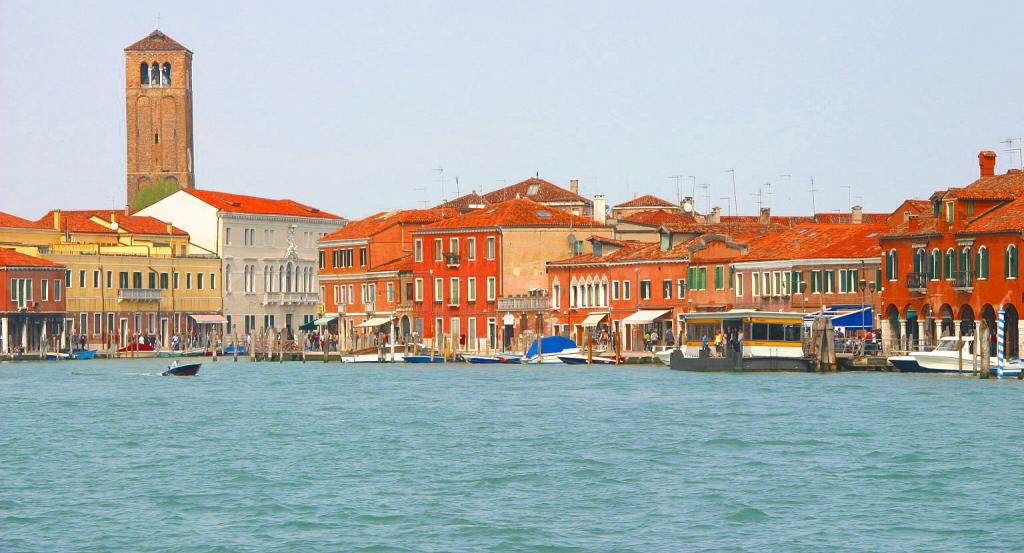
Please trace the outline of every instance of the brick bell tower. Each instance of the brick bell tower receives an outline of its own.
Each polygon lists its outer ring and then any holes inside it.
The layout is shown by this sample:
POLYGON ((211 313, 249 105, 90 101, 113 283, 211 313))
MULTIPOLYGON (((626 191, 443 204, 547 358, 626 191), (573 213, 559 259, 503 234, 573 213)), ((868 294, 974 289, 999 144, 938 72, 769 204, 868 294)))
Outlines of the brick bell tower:
POLYGON ((194 188, 192 77, 192 52, 159 30, 155 30, 145 38, 125 48, 127 165, 127 203, 132 206, 139 192, 161 181, 176 185, 179 189, 194 188))

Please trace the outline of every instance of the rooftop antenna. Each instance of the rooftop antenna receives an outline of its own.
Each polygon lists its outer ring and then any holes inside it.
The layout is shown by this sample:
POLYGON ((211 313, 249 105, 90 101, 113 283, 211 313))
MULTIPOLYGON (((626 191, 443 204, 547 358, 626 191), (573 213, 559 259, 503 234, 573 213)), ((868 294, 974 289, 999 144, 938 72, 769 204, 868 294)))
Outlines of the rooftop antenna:
POLYGON ((763 198, 762 196, 763 188, 759 187, 756 193, 751 193, 752 196, 757 196, 758 199, 757 202, 759 212, 760 214, 760 211, 763 207, 763 198))
POLYGON ((417 191, 422 191, 424 196, 423 200, 424 209, 428 208, 429 202, 429 201, 427 193, 427 188, 423 187, 418 187, 414 189, 417 191))
POLYGON ((691 198, 692 196, 694 202, 696 202, 696 186, 697 188, 696 181, 696 177, 692 175, 691 175, 687 177, 687 178, 691 179, 692 183, 691 192, 691 198))
POLYGON ((1004 151, 1010 152, 1012 161, 1012 155, 1015 151, 1017 153, 1021 169, 1024 169, 1024 149, 1020 145, 1016 148, 1013 147, 1014 143, 1022 142, 1022 138, 1008 138, 1000 142, 1008 147, 1004 151))
POLYGON ((703 183, 698 185, 698 187, 704 190, 707 204, 707 209, 706 213, 710 213, 711 209, 710 184, 708 183, 703 183))
POLYGON ((445 182, 444 171, 443 167, 439 167, 432 170, 439 173, 441 182, 441 196, 442 202, 446 201, 445 194, 445 182))
POLYGON ((852 198, 852 187, 849 185, 843 185, 839 187, 845 189, 846 189, 848 193, 848 209, 852 211, 852 205, 853 207, 852 198))
POLYGON ((721 197, 718 199, 725 200, 728 212, 728 216, 732 217, 732 204, 730 203, 731 197, 721 197))
POLYGON ((156 29, 160 29, 160 24, 161 16, 158 12, 156 19, 156 29))
POLYGON ((459 186, 459 178, 457 175, 455 178, 456 194, 456 198, 461 197, 461 194, 459 186))
POLYGON ((811 196, 812 208, 812 216, 816 214, 815 198, 815 194, 816 190, 813 176, 811 176, 810 179, 811 186, 809 191, 811 196))
POLYGON ((680 182, 683 177, 682 175, 672 175, 666 178, 675 179, 676 183, 676 201, 677 205, 681 203, 682 198, 681 197, 681 191, 680 182))
POLYGON ((731 173, 732 181, 732 190, 733 202, 736 203, 736 211, 738 215, 738 205, 736 197, 737 196, 736 189, 735 173, 735 169, 730 169, 725 172, 731 173))
POLYGON ((772 190, 772 182, 766 182, 764 186, 766 187, 767 203, 770 210, 773 206, 773 199, 774 193, 772 190))
POLYGON ((787 179, 786 191, 787 193, 787 201, 792 202, 792 190, 791 183, 792 175, 788 174, 784 174, 779 176, 787 179))

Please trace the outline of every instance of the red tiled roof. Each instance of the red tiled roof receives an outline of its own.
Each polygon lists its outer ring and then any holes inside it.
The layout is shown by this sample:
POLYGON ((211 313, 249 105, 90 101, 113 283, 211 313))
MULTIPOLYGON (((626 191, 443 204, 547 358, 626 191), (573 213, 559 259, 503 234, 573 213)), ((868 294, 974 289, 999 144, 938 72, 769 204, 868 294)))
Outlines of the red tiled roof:
POLYGON ((412 254, 408 254, 402 257, 383 263, 372 268, 369 272, 405 271, 411 271, 414 266, 412 254))
POLYGON ((184 46, 166 35, 157 28, 144 38, 125 48, 125 51, 189 51, 184 46))
POLYGON ((649 207, 676 207, 673 203, 650 194, 647 194, 619 204, 614 207, 618 208, 649 207))
POLYGON ((222 211, 239 213, 281 215, 324 218, 331 219, 341 219, 341 217, 289 199, 270 199, 251 196, 206 190, 192 189, 187 188, 183 190, 210 205, 222 211))
POLYGON ((880 224, 809 224, 771 233, 750 242, 750 250, 738 261, 761 261, 795 259, 853 258, 875 257, 881 254, 879 238, 887 227, 880 224))
POLYGON ((697 224, 697 219, 691 214, 686 214, 660 209, 644 211, 629 214, 620 220, 643 225, 658 226, 669 224, 697 224))
POLYGON ((429 225, 423 228, 434 230, 469 228, 512 227, 552 227, 556 228, 575 227, 591 228, 605 226, 589 218, 574 215, 562 210, 553 208, 527 198, 518 198, 473 211, 429 225))
POLYGON ((360 220, 348 222, 344 227, 321 238, 318 242, 326 242, 336 240, 367 238, 395 225, 400 224, 407 224, 424 225, 440 221, 447 217, 457 214, 452 210, 434 208, 432 209, 420 209, 380 212, 360 220))
POLYGON ((0 248, 0 266, 9 267, 44 267, 63 268, 63 265, 44 259, 20 253, 12 249, 4 248, 0 248))
POLYGON ((518 183, 510 185, 483 195, 483 199, 487 202, 493 204, 517 198, 529 198, 538 202, 579 202, 587 204, 591 204, 590 200, 542 179, 534 177, 518 183))
POLYGON ((10 214, 4 212, 0 212, 0 228, 17 228, 40 229, 44 229, 51 228, 50 225, 32 221, 10 214))
MULTIPOLYGON (((167 223, 150 216, 130 215, 114 210, 60 210, 61 226, 60 231, 68 230, 72 232, 93 233, 114 233, 117 232, 92 220, 93 216, 109 223, 113 214, 116 218, 119 228, 130 234, 163 235, 168 235, 167 223)), ((51 209, 37 222, 42 225, 52 225, 55 211, 51 209)), ((181 236, 188 236, 187 232, 172 226, 171 234, 181 236)))
POLYGON ((481 207, 488 205, 491 203, 474 191, 454 199, 442 203, 435 207, 440 208, 446 208, 462 210, 481 207))
POLYGON ((1019 197, 982 214, 967 224, 962 232, 967 233, 1012 232, 1024 232, 1024 197, 1019 197))
POLYGON ((946 192, 945 197, 963 199, 1014 199, 1024 194, 1024 172, 1014 171, 1005 174, 982 177, 965 187, 961 188, 951 188, 946 192))
MULTIPOLYGON (((694 240, 690 240, 676 245, 666 251, 662 251, 659 243, 654 243, 630 240, 618 242, 623 245, 614 251, 605 252, 599 257, 590 253, 547 263, 551 266, 589 264, 655 260, 676 259, 687 259, 690 253, 688 247, 694 240)), ((607 241, 601 238, 602 243, 607 241)))

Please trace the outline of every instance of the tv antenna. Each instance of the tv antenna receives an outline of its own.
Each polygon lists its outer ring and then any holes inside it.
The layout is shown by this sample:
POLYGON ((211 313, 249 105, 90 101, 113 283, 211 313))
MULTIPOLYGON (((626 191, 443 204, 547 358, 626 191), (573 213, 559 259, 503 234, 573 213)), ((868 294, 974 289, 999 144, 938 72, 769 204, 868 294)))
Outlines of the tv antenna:
POLYGON ((736 205, 736 211, 738 215, 738 205, 736 197, 737 196, 736 189, 735 173, 735 169, 731 169, 726 171, 731 174, 732 182, 732 197, 733 201, 736 205))
POLYGON ((702 183, 697 186, 703 190, 704 190, 707 206, 707 214, 711 211, 710 183, 702 183))
POLYGON ((764 186, 766 187, 767 204, 770 210, 773 206, 773 199, 774 193, 772 189, 772 182, 766 182, 764 186))
POLYGON ((722 197, 718 198, 721 200, 725 200, 725 204, 726 202, 728 216, 732 217, 732 204, 730 203, 731 197, 722 197))
POLYGON ((676 201, 677 205, 681 204, 682 199, 681 194, 680 182, 683 177, 682 175, 672 175, 666 178, 675 179, 676 183, 676 201))
POLYGON ((696 188, 697 186, 696 181, 696 177, 692 175, 691 175, 687 177, 687 178, 691 179, 692 183, 691 184, 691 196, 694 202, 696 202, 696 188))
POLYGON ((1024 169, 1024 148, 1018 145, 1016 148, 1013 147, 1015 143, 1021 143, 1023 138, 1008 138, 1000 142, 1008 147, 1004 151, 1011 153, 1011 161, 1013 152, 1017 154, 1021 170, 1024 169))
POLYGON ((812 216, 816 214, 815 197, 816 190, 813 176, 811 176, 810 179, 811 186, 809 191, 811 196, 812 210, 812 216))
POLYGON ((422 201, 423 201, 424 209, 428 209, 429 201, 427 193, 427 188, 423 187, 418 187, 414 189, 417 191, 422 191, 424 197, 422 201))
POLYGON ((751 193, 751 196, 757 196, 757 202, 759 213, 763 206, 763 188, 759 186, 756 193, 751 193))
POLYGON ((440 176, 441 184, 441 196, 442 202, 446 201, 445 194, 445 180, 444 171, 443 167, 433 168, 433 171, 438 172, 440 176))
POLYGON ((459 186, 459 178, 457 175, 455 178, 456 196, 456 198, 461 197, 461 194, 459 186))

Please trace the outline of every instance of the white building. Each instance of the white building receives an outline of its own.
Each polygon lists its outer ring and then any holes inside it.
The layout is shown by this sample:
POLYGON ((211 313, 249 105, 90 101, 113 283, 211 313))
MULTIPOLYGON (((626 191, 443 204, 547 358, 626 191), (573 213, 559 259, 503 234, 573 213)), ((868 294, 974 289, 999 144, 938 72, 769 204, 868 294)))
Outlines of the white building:
POLYGON ((197 189, 184 189, 170 195, 137 213, 152 216, 189 232, 191 239, 190 247, 215 253, 222 259, 223 311, 229 322, 229 332, 245 333, 267 329, 283 329, 293 332, 301 325, 315 319, 319 296, 317 239, 344 226, 347 221, 340 217, 291 200, 276 200, 197 189))

